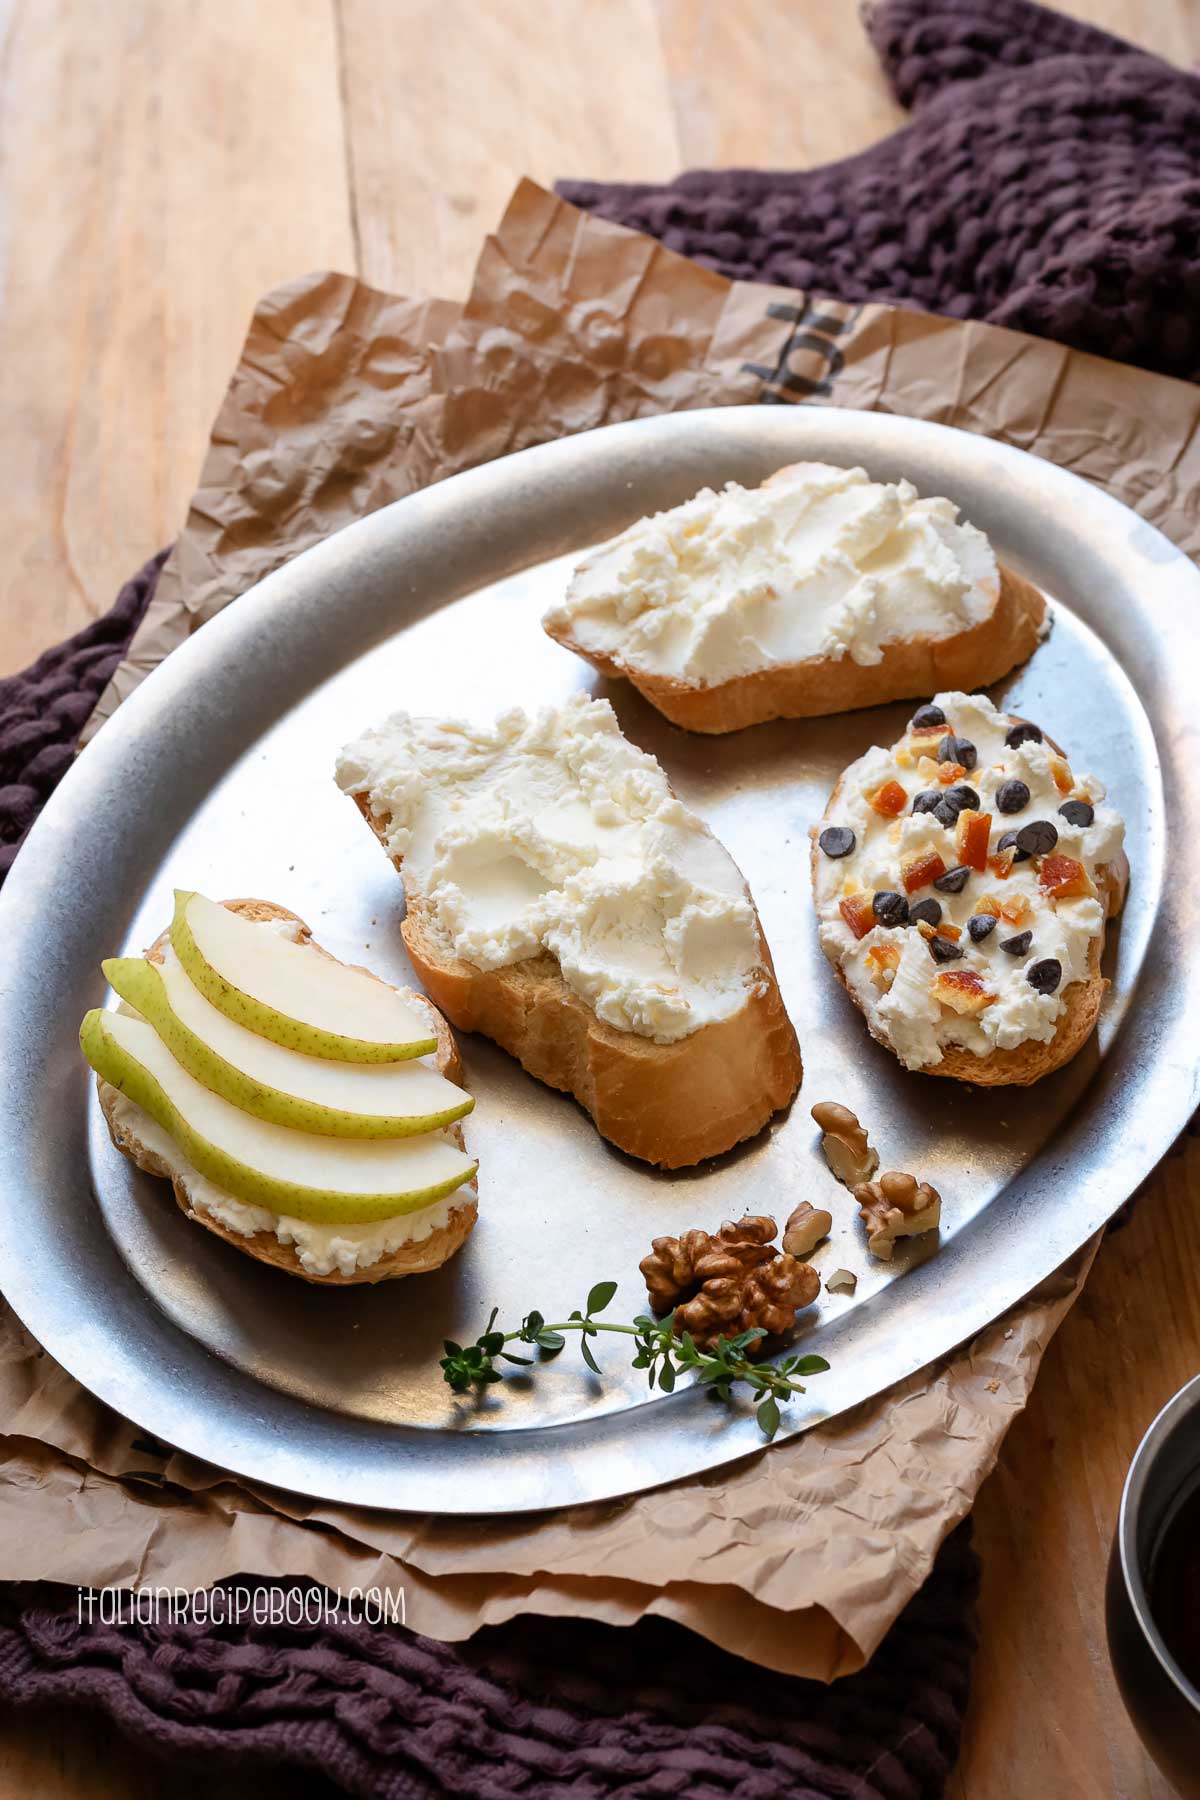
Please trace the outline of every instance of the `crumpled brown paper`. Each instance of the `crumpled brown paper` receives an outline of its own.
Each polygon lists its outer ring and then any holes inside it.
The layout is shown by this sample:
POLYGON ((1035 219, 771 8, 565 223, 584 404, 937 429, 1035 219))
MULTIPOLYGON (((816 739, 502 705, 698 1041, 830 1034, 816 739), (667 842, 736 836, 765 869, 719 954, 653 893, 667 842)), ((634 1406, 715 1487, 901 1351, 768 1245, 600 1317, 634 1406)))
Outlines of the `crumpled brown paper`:
POLYGON ((247 1483, 150 1441, 92 1397, 40 1350, 6 1310, 0 1317, 0 1414, 7 1435, 0 1479, 0 1577, 98 1585, 200 1587, 237 1572, 308 1575, 334 1588, 378 1586, 404 1592, 406 1623, 427 1635, 454 1641, 523 1612, 586 1617, 627 1625, 648 1612, 672 1618, 743 1657, 786 1672, 831 1679, 861 1667, 926 1575, 943 1538, 969 1510, 1009 1425, 1026 1402, 1045 1347, 1082 1286, 1096 1248, 1095 1240, 973 1343, 831 1422, 700 1478, 631 1498, 537 1516, 469 1520, 383 1513, 300 1499, 247 1483))
MULTIPOLYGON (((475 463, 582 428, 665 410, 738 402, 850 404, 958 424, 1048 456, 1103 484, 1193 551, 1200 548, 1200 392, 1006 331, 873 306, 857 307, 724 279, 524 183, 483 251, 467 305, 394 299, 338 274, 307 277, 263 300, 215 427, 199 488, 152 610, 92 721, 92 730, 181 637, 287 559, 364 512, 475 463)), ((780 1669, 831 1678, 860 1666, 925 1577, 941 1539, 966 1512, 1029 1392, 1047 1342, 1083 1283, 1095 1242, 969 1346, 848 1414, 730 1467, 659 1492, 536 1518, 469 1521, 371 1513, 271 1493, 153 1445, 93 1399, 32 1344, 10 1316, 0 1323, 0 1418, 8 1455, 0 1483, 0 1577, 197 1586, 236 1571, 311 1574, 332 1586, 403 1585, 412 1627, 451 1640, 525 1610, 631 1622, 649 1610, 674 1618, 739 1654, 780 1669)))
POLYGON ((607 423, 666 411, 753 402, 831 404, 896 413, 974 430, 1045 457, 1096 482, 1157 525, 1189 554, 1200 554, 1200 389, 995 326, 960 322, 881 305, 853 305, 759 284, 731 283, 639 234, 580 212, 529 182, 521 183, 496 234, 485 242, 467 305, 396 299, 341 274, 308 276, 266 296, 255 312, 243 355, 217 419, 197 493, 148 615, 86 729, 85 742, 127 694, 189 631, 284 562, 346 523, 423 485, 521 448, 607 423))

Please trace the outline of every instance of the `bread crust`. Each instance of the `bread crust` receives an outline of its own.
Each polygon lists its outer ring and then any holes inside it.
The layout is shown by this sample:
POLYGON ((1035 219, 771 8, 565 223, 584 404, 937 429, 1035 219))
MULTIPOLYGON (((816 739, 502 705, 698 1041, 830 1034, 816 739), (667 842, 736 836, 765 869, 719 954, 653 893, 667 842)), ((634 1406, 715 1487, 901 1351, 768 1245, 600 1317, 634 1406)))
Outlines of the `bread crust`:
MULTIPOLYGON (((1010 1049, 995 1049, 983 1057, 962 1045, 944 1044, 941 1062, 920 1067, 914 1073, 948 1078, 983 1086, 1004 1085, 1029 1086, 1066 1064, 1078 1053, 1095 1027, 1109 982, 1100 972, 1106 934, 1104 929, 1088 945, 1088 976, 1063 990, 1064 1009, 1052 1038, 1044 1042, 1029 1040, 1010 1049)), ((1111 863, 1098 865, 1096 875, 1097 892, 1105 907, 1105 924, 1122 910, 1129 881, 1129 863, 1123 849, 1111 863)), ((839 963, 831 963, 835 974, 864 1018, 873 1037, 895 1055, 891 1041, 876 1030, 839 963)), ((837 815, 845 773, 833 788, 822 821, 829 824, 837 815)), ((814 828, 810 856, 814 895, 819 864, 819 828, 814 828)))
MULTIPOLYGON (((490 972, 445 956, 430 928, 428 908, 405 875, 402 857, 390 857, 405 886, 407 913, 401 929, 410 958, 433 1000, 458 1029, 488 1035, 546 1085, 572 1094, 591 1116, 599 1133, 629 1155, 667 1169, 691 1166, 757 1134, 794 1096, 803 1075, 799 1047, 778 987, 768 947, 760 929, 761 977, 736 1016, 707 1025, 674 1044, 662 1044, 607 1025, 565 981, 549 953, 490 972)), ((372 815, 367 795, 352 796, 385 849, 389 818, 372 815)))
MULTIPOLYGON (((419 1242, 408 1243, 348 1276, 336 1271, 324 1275, 312 1274, 302 1266, 295 1246, 282 1243, 271 1231, 241 1234, 202 1211, 193 1209, 186 1176, 175 1173, 163 1158, 141 1141, 116 1115, 121 1093, 97 1076, 97 1093, 114 1146, 146 1173, 171 1181, 176 1201, 185 1216, 249 1256, 314 1285, 335 1286, 369 1284, 433 1270, 448 1260, 465 1242, 476 1222, 478 1211, 476 1182, 466 1183, 461 1191, 466 1198, 453 1208, 446 1223, 419 1242)), ((450 1027, 423 995, 406 991, 405 998, 427 1009, 436 1033, 435 1067, 448 1080, 461 1085, 462 1061, 450 1027)), ((300 928, 298 940, 323 956, 331 955, 312 940, 310 928, 294 913, 273 903, 250 898, 224 902, 232 910, 255 921, 288 920, 300 928)), ((161 962, 168 933, 164 931, 146 953, 150 961, 161 962)), ((449 1134, 463 1147, 462 1129, 456 1124, 449 1134)), ((377 979, 372 970, 361 970, 377 979)))
MULTIPOLYGON (((568 626, 545 626, 548 635, 610 678, 624 677, 673 724, 701 734, 723 734, 774 719, 824 716, 944 691, 972 691, 990 685, 1030 657, 1042 637, 1047 605, 1038 588, 1001 564, 997 601, 989 617, 965 631, 941 638, 924 633, 883 645, 881 662, 864 667, 847 656, 835 659, 816 657, 706 684, 646 672, 625 661, 619 654, 603 655, 587 650, 574 639, 568 626)), ((769 486, 791 472, 783 468, 762 485, 769 486)))

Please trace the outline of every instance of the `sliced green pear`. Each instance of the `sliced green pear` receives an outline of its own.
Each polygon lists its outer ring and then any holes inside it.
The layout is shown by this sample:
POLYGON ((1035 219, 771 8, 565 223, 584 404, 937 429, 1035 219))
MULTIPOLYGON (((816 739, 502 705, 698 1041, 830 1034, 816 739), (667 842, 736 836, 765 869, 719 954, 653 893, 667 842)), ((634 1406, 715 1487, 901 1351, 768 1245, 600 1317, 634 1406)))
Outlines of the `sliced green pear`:
POLYGON ((466 1115, 474 1106, 471 1097, 421 1060, 365 1065, 322 1059, 298 1053, 246 1029, 213 1006, 193 984, 183 966, 172 958, 159 965, 139 958, 105 960, 102 969, 116 993, 150 1023, 178 1062, 207 1088, 240 1109, 268 1122, 326 1136, 395 1138, 437 1130, 466 1115))
POLYGON ((176 909, 170 930, 171 943, 195 986, 220 1011, 253 1032, 300 1053, 353 1063, 393 1062, 427 1054, 437 1047, 426 1017, 394 989, 362 971, 348 967, 196 893, 175 890, 176 909))
POLYGON ((207 1089, 178 1063, 148 1022, 130 1016, 96 1009, 87 1014, 80 1032, 81 1049, 96 1073, 127 1096, 167 1131, 196 1170, 235 1198, 302 1221, 342 1225, 368 1223, 418 1210, 454 1192, 473 1176, 477 1165, 441 1132, 390 1140, 314 1136, 254 1118, 207 1089))

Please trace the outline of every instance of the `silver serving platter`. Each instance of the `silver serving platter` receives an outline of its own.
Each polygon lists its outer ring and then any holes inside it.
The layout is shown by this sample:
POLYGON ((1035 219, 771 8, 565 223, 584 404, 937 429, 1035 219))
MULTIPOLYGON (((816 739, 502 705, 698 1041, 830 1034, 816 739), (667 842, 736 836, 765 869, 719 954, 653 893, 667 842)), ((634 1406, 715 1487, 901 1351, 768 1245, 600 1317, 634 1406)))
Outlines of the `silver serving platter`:
POLYGON ((756 1211, 782 1218, 801 1197, 831 1207, 836 1230, 814 1260, 823 1274, 845 1265, 860 1276, 855 1296, 822 1294, 798 1340, 832 1365, 787 1412, 786 1434, 843 1411, 961 1343, 1023 1295, 1091 1235, 1149 1172, 1197 1104, 1200 1001, 1199 573, 1159 533, 1073 474, 981 437, 874 413, 766 407, 691 413, 615 426, 510 457, 386 508, 297 559, 208 624, 144 683, 91 745, 51 799, 0 897, 0 1066, 6 1126, 0 1160, 0 1285, 29 1330, 91 1392, 161 1439, 257 1481, 343 1502, 454 1513, 501 1513, 613 1497, 710 1469, 762 1443, 749 1410, 727 1411, 693 1388, 651 1397, 620 1339, 600 1339, 603 1379, 587 1374, 572 1344, 558 1361, 475 1402, 451 1396, 437 1370, 443 1337, 473 1338, 494 1306, 512 1324, 530 1307, 564 1318, 600 1277, 620 1282, 612 1317, 645 1305, 637 1264, 653 1236, 756 1211), (439 1273, 377 1288, 315 1289, 249 1261, 183 1218, 166 1184, 140 1174, 110 1146, 75 1039, 80 1017, 103 996, 100 957, 144 948, 168 918, 173 885, 287 903, 332 951, 406 982, 399 881, 331 774, 339 745, 393 708, 477 716, 559 700, 582 687, 610 694, 627 735, 660 758, 682 798, 709 820, 749 877, 804 1053, 805 1081, 797 1104, 756 1141, 699 1170, 662 1176, 607 1147, 572 1101, 539 1085, 487 1041, 466 1039, 470 1145, 480 1158, 481 1222, 464 1252, 439 1273), (1101 775, 1128 822, 1133 884, 1105 957, 1111 989, 1097 1036, 1069 1068, 1028 1090, 982 1090, 908 1073, 874 1043, 818 953, 805 836, 840 769, 871 743, 895 738, 908 705, 703 738, 671 728, 625 684, 605 684, 538 629, 578 550, 712 482, 755 482, 797 457, 853 464, 952 498, 1055 603, 1052 636, 995 696, 1052 731, 1079 767, 1101 775), (945 1196, 941 1241, 913 1243, 890 1268, 868 1259, 852 1201, 824 1169, 808 1107, 832 1096, 856 1108, 891 1166, 915 1169, 945 1196))

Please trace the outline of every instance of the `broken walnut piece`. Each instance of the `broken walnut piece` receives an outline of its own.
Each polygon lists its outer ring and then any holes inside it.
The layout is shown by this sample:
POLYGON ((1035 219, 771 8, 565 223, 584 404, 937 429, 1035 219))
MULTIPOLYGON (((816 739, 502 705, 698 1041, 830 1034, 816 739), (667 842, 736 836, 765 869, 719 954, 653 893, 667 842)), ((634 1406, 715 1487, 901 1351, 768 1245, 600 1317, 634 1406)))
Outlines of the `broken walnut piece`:
POLYGON ((891 1260, 897 1238, 921 1234, 936 1229, 940 1223, 940 1196, 934 1188, 905 1173, 888 1170, 872 1181, 859 1184, 854 1190, 854 1196, 859 1205, 861 1219, 867 1229, 867 1243, 870 1253, 880 1260, 891 1260))
MULTIPOLYGON (((727 1221, 715 1235, 696 1229, 678 1238, 655 1238, 651 1254, 640 1263, 653 1309, 658 1315, 673 1310, 676 1335, 688 1331, 699 1349, 710 1349, 717 1339, 759 1326, 771 1336, 781 1336, 793 1327, 796 1312, 814 1301, 820 1288, 819 1276, 810 1266, 775 1248, 776 1221, 766 1216, 748 1216, 736 1224, 727 1221)), ((759 1346, 750 1345, 745 1353, 755 1355, 759 1346)))
POLYGON ((808 1201, 802 1201, 793 1210, 787 1219, 781 1241, 783 1252, 797 1258, 804 1257, 811 1253, 819 1242, 829 1234, 832 1228, 832 1215, 827 1210, 814 1208, 808 1201))
POLYGON ((822 1146, 828 1165, 836 1178, 852 1189, 871 1178, 879 1166, 878 1153, 869 1145, 867 1133, 852 1111, 838 1102, 819 1102, 811 1108, 811 1115, 823 1133, 822 1146))

